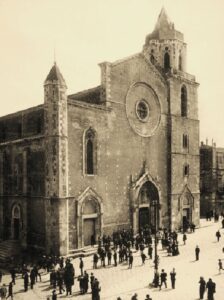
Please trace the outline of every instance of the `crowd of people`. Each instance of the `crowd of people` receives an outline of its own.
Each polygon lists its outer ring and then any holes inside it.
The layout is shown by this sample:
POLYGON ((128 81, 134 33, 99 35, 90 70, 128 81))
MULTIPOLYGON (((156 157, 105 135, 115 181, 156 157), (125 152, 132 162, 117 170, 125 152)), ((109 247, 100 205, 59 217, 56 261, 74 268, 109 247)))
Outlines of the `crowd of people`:
MULTIPOLYGON (((163 268, 159 274, 158 268, 160 261, 159 256, 155 257, 154 251, 155 243, 161 243, 162 250, 167 251, 167 256, 175 256, 180 254, 178 236, 181 234, 182 236, 183 245, 186 245, 187 237, 186 232, 195 232, 195 225, 192 223, 182 229, 182 233, 178 233, 175 231, 171 231, 164 228, 158 230, 155 238, 155 230, 146 226, 145 228, 140 230, 138 234, 134 235, 132 230, 122 230, 114 232, 111 236, 107 235, 100 236, 96 242, 93 236, 91 239, 92 245, 97 244, 97 251, 93 255, 93 270, 110 266, 116 267, 120 264, 126 264, 128 268, 132 268, 134 264, 134 257, 133 253, 139 252, 143 266, 147 257, 153 264, 157 263, 157 270, 156 275, 158 279, 157 285, 151 285, 160 289, 164 287, 166 290, 168 277, 167 273, 163 268)), ((99 280, 94 276, 94 272, 89 274, 85 268, 83 258, 79 256, 79 273, 75 278, 75 270, 71 261, 62 257, 52 256, 42 256, 32 268, 28 268, 24 263, 21 270, 24 286, 24 292, 27 292, 29 288, 32 289, 37 282, 41 280, 41 269, 50 274, 50 286, 52 289, 52 295, 47 299, 57 300, 58 295, 63 294, 68 297, 73 294, 72 289, 76 278, 79 285, 79 291, 82 296, 90 292, 93 300, 100 300, 100 296, 101 288, 99 280)), ((216 285, 210 277, 206 283, 204 278, 200 276, 199 285, 199 293, 200 299, 203 299, 206 288, 208 293, 208 300, 213 300, 216 289, 216 285)), ((1 299, 13 299, 13 287, 16 282, 16 271, 13 267, 10 271, 11 276, 11 280, 8 285, 3 284, 0 289, 0 293, 1 299)), ((175 289, 176 278, 177 274, 174 267, 169 273, 170 281, 172 289, 175 289)), ((195 249, 195 261, 199 260, 200 249, 198 244, 195 249)), ((222 261, 220 258, 218 261, 219 274, 223 270, 222 261)), ((215 234, 218 243, 222 235, 219 230, 215 234)), ((132 296, 131 300, 138 300, 138 296, 136 293, 132 296)), ((145 300, 152 300, 151 296, 147 294, 145 300)), ((224 215, 221 221, 224 229, 224 215)), ((2 280, 2 274, 0 270, 0 284, 2 280)), ((211 216, 209 213, 206 220, 210 220, 211 216)), ((215 223, 218 215, 214 214, 215 223)), ((120 296, 116 300, 122 300, 120 296)))

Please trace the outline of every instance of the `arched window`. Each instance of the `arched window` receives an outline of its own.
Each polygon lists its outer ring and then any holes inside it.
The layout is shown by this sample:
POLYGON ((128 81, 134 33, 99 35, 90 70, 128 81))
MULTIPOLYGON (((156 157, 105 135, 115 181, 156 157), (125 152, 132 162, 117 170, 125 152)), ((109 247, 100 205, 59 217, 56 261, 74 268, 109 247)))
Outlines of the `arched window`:
POLYGON ((155 64, 155 59, 153 54, 150 55, 150 60, 152 64, 155 64))
POLYGON ((93 175, 96 174, 96 138, 95 131, 91 128, 87 130, 85 134, 85 173, 89 175, 93 175))
POLYGON ((181 53, 179 56, 178 67, 181 72, 182 70, 182 58, 181 53))
POLYGON ((183 134, 183 147, 184 149, 188 149, 189 139, 187 134, 183 134))
POLYGON ((189 176, 189 164, 185 164, 183 168, 183 176, 185 177, 189 176))
POLYGON ((154 49, 151 50, 150 59, 151 63, 154 64, 155 63, 154 50, 154 49))
POLYGON ((182 86, 181 91, 181 116, 183 117, 187 117, 187 91, 186 86, 182 86))
POLYGON ((164 55, 164 68, 167 72, 170 68, 170 57, 168 52, 167 51, 164 55))

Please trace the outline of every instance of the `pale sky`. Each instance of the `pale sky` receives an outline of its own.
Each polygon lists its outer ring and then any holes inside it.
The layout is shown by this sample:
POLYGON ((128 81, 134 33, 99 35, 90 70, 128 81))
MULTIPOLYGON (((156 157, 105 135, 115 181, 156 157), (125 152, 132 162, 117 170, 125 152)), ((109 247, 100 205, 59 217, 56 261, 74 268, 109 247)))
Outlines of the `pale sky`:
POLYGON ((153 30, 162 6, 164 6, 171 21, 175 23, 175 28, 184 34, 185 41, 188 45, 187 58, 187 72, 196 75, 196 79, 200 83, 199 98, 200 139, 204 141, 207 136, 210 144, 212 137, 219 147, 224 147, 223 115, 224 109, 224 16, 224 0, 0 0, 0 56, 1 116, 43 103, 43 83, 54 61, 54 46, 56 50, 56 60, 68 86, 68 95, 100 84, 100 70, 97 64, 104 61, 112 61, 140 52, 145 40, 145 36, 153 30))

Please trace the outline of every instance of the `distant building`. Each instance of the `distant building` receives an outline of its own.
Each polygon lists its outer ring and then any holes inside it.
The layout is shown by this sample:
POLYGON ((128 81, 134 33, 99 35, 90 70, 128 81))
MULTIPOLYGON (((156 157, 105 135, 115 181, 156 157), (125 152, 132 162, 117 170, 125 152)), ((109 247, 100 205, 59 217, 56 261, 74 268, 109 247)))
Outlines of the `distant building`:
POLYGON ((216 144, 212 142, 212 145, 208 145, 207 140, 206 143, 207 144, 201 143, 200 152, 200 192, 201 196, 200 202, 201 212, 201 216, 205 216, 207 211, 211 211, 224 212, 224 148, 220 148, 216 147, 216 144))
POLYGON ((146 38, 143 50, 139 53, 112 63, 106 62, 101 63, 101 84, 91 89, 67 96, 67 85, 56 63, 52 68, 44 83, 44 104, 0 118, 0 234, 3 239, 19 239, 24 247, 33 246, 41 248, 48 252, 67 254, 78 248, 89 245, 92 236, 98 237, 103 234, 110 234, 115 230, 132 228, 136 234, 141 227, 158 225, 178 230, 187 221, 199 224, 199 129, 197 92, 198 84, 193 76, 186 72, 187 47, 182 33, 176 30, 163 8, 160 14, 154 30, 146 38), (157 202, 159 208, 156 215, 154 207, 157 202))

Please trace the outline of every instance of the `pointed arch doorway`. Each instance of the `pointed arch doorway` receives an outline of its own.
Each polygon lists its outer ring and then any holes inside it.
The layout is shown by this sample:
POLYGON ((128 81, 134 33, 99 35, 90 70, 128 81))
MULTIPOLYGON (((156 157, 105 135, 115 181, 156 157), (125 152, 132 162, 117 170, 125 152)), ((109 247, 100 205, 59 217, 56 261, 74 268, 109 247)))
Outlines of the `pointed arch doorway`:
POLYGON ((21 215, 21 210, 19 205, 15 204, 12 209, 11 229, 11 235, 14 240, 18 240, 20 239, 21 231, 21 222, 22 224, 21 215))
POLYGON ((77 203, 78 207, 77 208, 77 214, 78 244, 78 248, 83 248, 81 247, 87 246, 91 244, 92 237, 96 242, 102 231, 102 219, 103 211, 102 200, 96 192, 92 188, 88 187, 80 196, 77 203))
POLYGON ((139 231, 142 230, 147 227, 152 229, 153 230, 154 230, 156 226, 158 228, 160 220, 159 219, 159 195, 158 190, 154 183, 150 181, 146 181, 141 187, 139 191, 138 198, 138 203, 139 207, 138 212, 138 223, 139 231))

